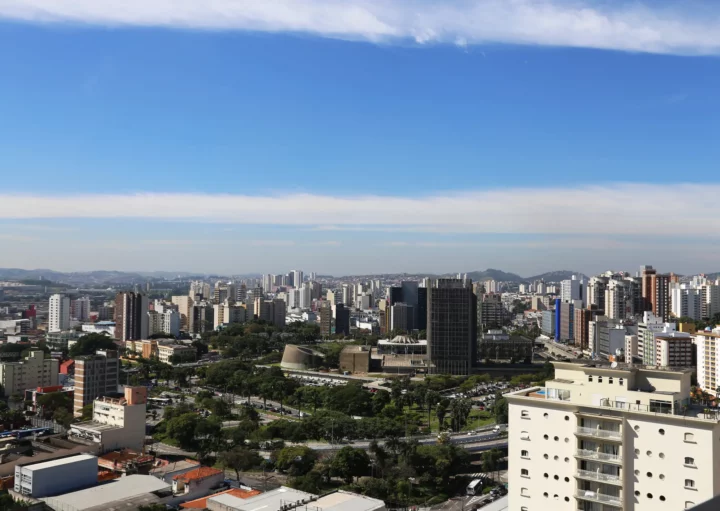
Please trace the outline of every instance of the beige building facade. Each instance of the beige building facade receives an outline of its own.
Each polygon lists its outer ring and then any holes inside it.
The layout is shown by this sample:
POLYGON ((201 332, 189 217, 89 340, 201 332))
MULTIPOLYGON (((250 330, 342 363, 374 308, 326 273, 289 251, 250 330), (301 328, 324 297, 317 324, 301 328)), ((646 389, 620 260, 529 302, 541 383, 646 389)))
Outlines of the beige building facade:
POLYGON ((720 440, 720 416, 689 402, 691 371, 650 369, 640 367, 566 363, 556 362, 554 379, 547 382, 545 388, 535 387, 506 395, 509 405, 509 475, 510 509, 520 511, 551 510, 615 511, 619 510, 652 511, 687 509, 720 493, 720 440))

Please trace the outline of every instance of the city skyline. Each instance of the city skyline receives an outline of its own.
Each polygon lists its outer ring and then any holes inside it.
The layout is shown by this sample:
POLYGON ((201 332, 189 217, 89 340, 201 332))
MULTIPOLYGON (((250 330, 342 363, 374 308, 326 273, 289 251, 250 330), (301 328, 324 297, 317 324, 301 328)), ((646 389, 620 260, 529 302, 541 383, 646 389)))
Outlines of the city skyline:
POLYGON ((40 0, 13 0, 0 6, 0 42, 15 48, 1 55, 0 151, 0 243, 5 267, 147 271, 172 266, 175 271, 260 273, 294 266, 317 267, 318 256, 329 274, 416 272, 442 273, 491 267, 528 275, 567 267, 590 275, 611 268, 634 268, 647 261, 681 273, 713 272, 720 253, 715 204, 718 194, 717 99, 719 36, 711 29, 720 9, 709 2, 693 2, 704 11, 677 6, 550 2, 478 0, 474 2, 267 2, 221 1, 213 11, 194 5, 175 5, 172 16, 157 2, 128 2, 120 9, 99 9, 93 3, 40 0), (73 248, 48 251, 51 245, 73 248))

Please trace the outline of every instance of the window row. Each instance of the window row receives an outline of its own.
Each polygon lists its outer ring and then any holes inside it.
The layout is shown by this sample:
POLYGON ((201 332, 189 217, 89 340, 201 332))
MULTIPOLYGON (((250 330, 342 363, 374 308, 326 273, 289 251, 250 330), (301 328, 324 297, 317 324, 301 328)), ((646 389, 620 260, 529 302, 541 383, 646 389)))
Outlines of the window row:
MULTIPOLYGON (((610 384, 614 384, 614 378, 611 376, 607 378, 607 383, 610 384)), ((618 385, 620 386, 624 386, 624 379, 622 378, 618 378, 618 385)), ((599 383, 603 383, 603 376, 597 376, 597 382, 599 383)), ((588 375, 588 382, 593 382, 593 375, 588 375)))
MULTIPOLYGON (((641 493, 640 491, 636 490, 634 493, 636 497, 640 497, 641 493)), ((646 496, 648 499, 652 499, 653 498, 653 494, 651 493, 647 493, 646 496)), ((665 496, 662 495, 658 497, 660 501, 664 501, 666 500, 665 496)))

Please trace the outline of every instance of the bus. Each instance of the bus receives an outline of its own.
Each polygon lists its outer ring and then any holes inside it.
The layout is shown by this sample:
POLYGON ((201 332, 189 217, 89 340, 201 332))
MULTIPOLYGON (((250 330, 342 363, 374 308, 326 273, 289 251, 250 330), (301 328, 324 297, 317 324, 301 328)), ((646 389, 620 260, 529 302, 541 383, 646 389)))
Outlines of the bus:
POLYGON ((173 403, 171 398, 155 397, 149 397, 148 396, 147 401, 149 404, 153 404, 159 406, 167 406, 173 403))
POLYGON ((482 489, 482 480, 480 479, 475 479, 469 483, 466 489, 466 492, 468 496, 474 496, 478 494, 482 489))

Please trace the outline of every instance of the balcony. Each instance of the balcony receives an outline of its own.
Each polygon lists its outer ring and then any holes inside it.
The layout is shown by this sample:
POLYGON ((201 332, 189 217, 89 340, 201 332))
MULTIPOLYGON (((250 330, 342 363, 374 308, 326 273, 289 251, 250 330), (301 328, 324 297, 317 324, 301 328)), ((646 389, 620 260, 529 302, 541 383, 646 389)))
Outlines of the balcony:
POLYGON ((596 438, 613 440, 622 441, 622 433, 619 431, 608 430, 595 428, 577 427, 576 431, 576 435, 581 436, 586 436, 596 438))
POLYGON ((582 500, 600 503, 620 508, 623 506, 622 502, 621 497, 617 496, 612 496, 588 490, 576 490, 575 497, 582 500))
POLYGON ((622 463, 622 455, 611 454, 595 451, 584 449, 577 449, 576 452, 575 457, 581 458, 589 460, 613 463, 622 463))
POLYGON ((605 474, 600 472, 578 469, 576 472, 575 477, 582 479, 612 484, 621 485, 623 480, 618 475, 605 474))

